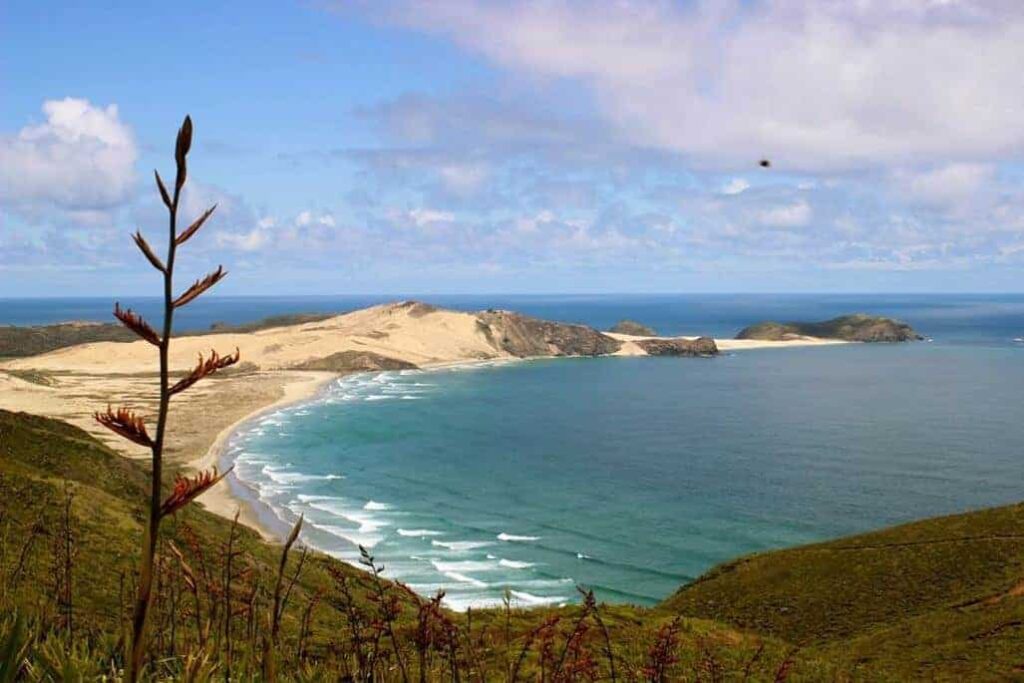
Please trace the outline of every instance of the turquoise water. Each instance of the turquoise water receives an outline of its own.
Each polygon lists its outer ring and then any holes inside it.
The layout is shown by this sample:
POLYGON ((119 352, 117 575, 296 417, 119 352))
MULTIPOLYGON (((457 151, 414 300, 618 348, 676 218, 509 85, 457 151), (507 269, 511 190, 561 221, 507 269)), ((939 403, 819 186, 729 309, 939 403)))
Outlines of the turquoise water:
MULTIPOLYGON (((855 302, 780 296, 773 305, 794 315, 759 315, 743 297, 730 306, 723 298, 703 325, 684 299, 646 301, 646 316, 629 315, 676 333, 672 320, 718 334, 765 317, 818 318, 839 308, 888 312, 896 310, 935 342, 743 351, 712 359, 632 358, 568 359, 491 364, 469 368, 354 376, 337 381, 321 399, 264 416, 237 433, 228 445, 238 479, 286 523, 305 514, 308 543, 354 562, 357 543, 368 547, 391 575, 425 594, 444 588, 451 606, 496 604, 507 588, 521 605, 574 601, 575 585, 591 586, 603 600, 653 603, 715 564, 748 552, 790 546, 922 517, 1020 500, 1024 495, 1020 390, 1024 383, 1024 345, 1012 341, 1024 331, 1024 301, 1020 297, 961 300, 889 297, 855 302)), ((557 317, 601 324, 595 317, 626 318, 623 303, 535 301, 535 307, 562 311, 557 317)))

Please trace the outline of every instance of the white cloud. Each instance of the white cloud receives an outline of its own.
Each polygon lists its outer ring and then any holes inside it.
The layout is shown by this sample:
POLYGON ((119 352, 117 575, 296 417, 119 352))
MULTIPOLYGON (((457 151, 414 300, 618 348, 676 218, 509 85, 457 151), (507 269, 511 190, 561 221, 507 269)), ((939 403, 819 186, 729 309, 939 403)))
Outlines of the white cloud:
POLYGON ((777 168, 811 170, 1014 156, 1024 151, 1024 35, 1024 3, 1001 0, 965 0, 961 2, 805 0, 783 2, 712 0, 690 4, 666 2, 529 2, 493 3, 482 0, 408 0, 390 5, 390 22, 443 36, 512 70, 542 77, 576 79, 591 87, 605 116, 636 142, 690 154, 707 164, 745 166, 766 155, 777 168))
POLYGON ((478 190, 488 177, 489 173, 485 165, 477 163, 467 164, 448 164, 439 168, 438 172, 443 185, 451 192, 457 194, 470 194, 478 190))
POLYGON ((88 100, 69 98, 61 100, 46 100, 42 108, 47 120, 43 123, 24 127, 15 135, 0 137, 0 199, 14 206, 85 211, 111 208, 128 201, 133 187, 137 149, 131 130, 120 120, 117 106, 95 107, 88 100))
POLYGON ((739 194, 750 188, 750 183, 743 178, 738 177, 732 179, 722 187, 721 192, 726 195, 734 195, 739 194))
POLYGON ((980 191, 993 182, 995 171, 993 165, 973 163, 952 163, 918 172, 898 171, 893 175, 898 186, 906 198, 915 203, 939 207, 954 206, 970 200, 978 195, 980 191))
POLYGON ((424 208, 416 208, 407 212, 408 218, 418 227, 422 227, 434 224, 451 222, 454 218, 454 214, 446 211, 441 211, 424 208))
POLYGON ((772 207, 759 211, 757 217, 759 223, 767 227, 780 228, 794 228, 806 226, 810 221, 813 213, 811 208, 805 201, 799 201, 791 204, 772 207))

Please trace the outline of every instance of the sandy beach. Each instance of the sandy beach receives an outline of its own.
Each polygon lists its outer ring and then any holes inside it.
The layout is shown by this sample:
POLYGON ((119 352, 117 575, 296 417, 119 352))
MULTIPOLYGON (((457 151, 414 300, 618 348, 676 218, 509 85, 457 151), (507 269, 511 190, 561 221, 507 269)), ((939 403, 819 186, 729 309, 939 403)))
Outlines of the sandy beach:
MULTIPOLYGON (((208 354, 211 348, 226 353, 239 349, 242 361, 237 368, 203 381, 171 405, 166 456, 170 465, 192 470, 231 464, 221 462, 223 449, 231 434, 242 424, 267 411, 313 398, 333 379, 352 372, 371 371, 380 358, 424 368, 501 359, 519 360, 495 344, 493 332, 484 328, 476 315, 407 302, 372 307, 320 321, 241 334, 236 333, 174 338, 170 366, 179 374, 191 368, 199 354, 208 354), (326 370, 303 369, 311 365, 331 368, 326 370)), ((126 405, 150 419, 156 409, 156 350, 143 341, 130 343, 102 342, 71 347, 45 354, 0 363, 0 408, 58 418, 82 428, 127 457, 148 458, 148 450, 124 441, 98 425, 91 415, 109 405, 126 405)), ((231 519, 239 511, 239 520, 270 539, 276 534, 260 521, 250 502, 235 494, 226 480, 198 500, 210 511, 231 519)), ((804 338, 778 342, 722 339, 715 342, 722 352, 844 343, 833 340, 804 338)), ((650 338, 608 333, 623 344, 614 355, 646 355, 636 341, 650 338)))

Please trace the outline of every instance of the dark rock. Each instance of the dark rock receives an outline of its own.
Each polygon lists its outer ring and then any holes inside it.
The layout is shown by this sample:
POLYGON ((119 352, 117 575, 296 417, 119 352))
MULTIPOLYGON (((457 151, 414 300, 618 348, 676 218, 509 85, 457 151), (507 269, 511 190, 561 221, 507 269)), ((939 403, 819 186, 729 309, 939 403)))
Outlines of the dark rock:
POLYGON ((694 339, 670 338, 639 340, 633 342, 645 351, 649 356, 710 356, 717 355, 719 351, 713 338, 708 337, 699 337, 694 339))
POLYGON ((657 336, 657 332, 652 328, 631 320, 621 320, 609 330, 613 333, 624 334, 634 336, 657 336))
POLYGON ((596 356, 614 353, 622 346, 620 342, 587 326, 546 321, 516 313, 491 309, 478 314, 480 332, 498 349, 519 357, 548 356, 596 356))
POLYGON ((336 372, 385 371, 418 368, 415 364, 403 360, 392 358, 368 351, 347 350, 335 353, 325 357, 306 361, 291 368, 297 370, 310 370, 336 372))
POLYGON ((859 314, 843 316, 820 322, 763 322, 745 328, 739 332, 736 339, 752 339, 772 341, 781 341, 805 336, 861 342, 900 342, 920 340, 924 338, 905 323, 889 318, 859 314))

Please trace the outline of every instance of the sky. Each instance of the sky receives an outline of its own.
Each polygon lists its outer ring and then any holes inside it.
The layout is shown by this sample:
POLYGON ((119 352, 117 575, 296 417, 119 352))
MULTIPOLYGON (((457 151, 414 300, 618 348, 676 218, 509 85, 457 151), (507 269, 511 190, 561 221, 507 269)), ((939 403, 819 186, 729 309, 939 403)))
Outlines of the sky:
POLYGON ((161 249, 168 221, 153 183, 153 169, 172 178, 174 134, 187 112, 196 124, 181 220, 187 223, 214 202, 219 207, 199 235, 178 253, 182 284, 221 263, 231 273, 217 291, 229 295, 672 292, 1024 292, 1024 3, 1017 0, 868 0, 560 1, 412 0, 267 2, 71 3, 6 0, 0 4, 0 297, 159 294, 159 282, 128 236, 138 228, 161 249))

